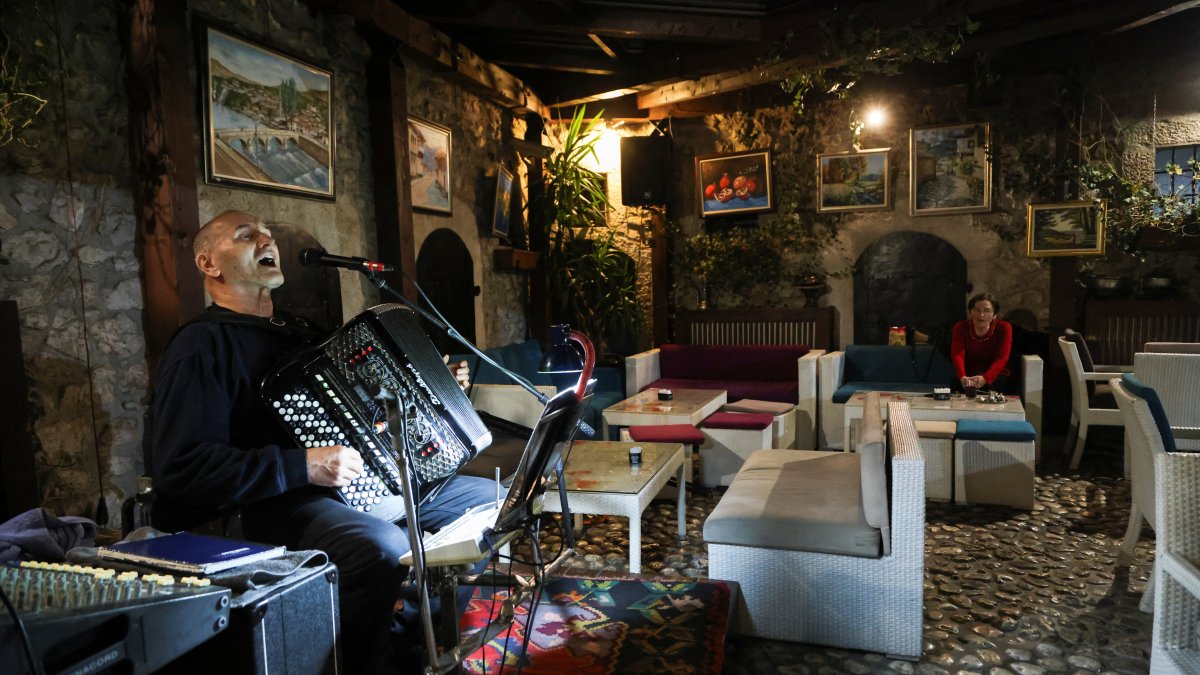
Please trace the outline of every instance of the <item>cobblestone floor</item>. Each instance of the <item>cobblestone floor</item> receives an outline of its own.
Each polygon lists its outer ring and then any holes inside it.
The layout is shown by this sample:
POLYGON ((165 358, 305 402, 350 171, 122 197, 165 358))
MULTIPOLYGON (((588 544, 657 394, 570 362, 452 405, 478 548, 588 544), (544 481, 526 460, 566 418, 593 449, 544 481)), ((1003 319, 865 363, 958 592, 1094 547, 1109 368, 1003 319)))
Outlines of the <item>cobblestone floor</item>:
MULTIPOLYGON (((1109 445, 1085 454, 1084 473, 1064 472, 1057 454, 1044 462, 1047 471, 1038 477, 1036 508, 1029 512, 1000 507, 965 507, 929 502, 927 507, 924 652, 919 662, 891 660, 881 655, 735 636, 727 640, 725 674, 985 673, 992 675, 1058 673, 1148 673, 1151 617, 1136 608, 1152 568, 1153 534, 1146 528, 1130 569, 1114 565, 1129 513, 1129 484, 1120 477, 1120 450, 1109 445)), ((686 544, 678 545, 674 502, 654 502, 643 516, 643 573, 670 576, 705 577, 707 560, 701 525, 721 495, 717 491, 689 495, 686 544)), ((628 537, 626 520, 613 517, 588 517, 579 544, 578 569, 627 572, 628 537)), ((553 536, 546 544, 558 546, 553 536)))

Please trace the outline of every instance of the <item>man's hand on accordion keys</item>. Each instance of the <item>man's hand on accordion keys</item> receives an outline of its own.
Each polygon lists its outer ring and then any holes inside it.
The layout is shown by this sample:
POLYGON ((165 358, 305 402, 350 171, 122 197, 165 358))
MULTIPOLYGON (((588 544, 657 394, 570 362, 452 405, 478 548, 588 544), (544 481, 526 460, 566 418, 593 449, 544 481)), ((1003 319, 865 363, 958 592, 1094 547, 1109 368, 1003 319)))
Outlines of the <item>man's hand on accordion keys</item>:
POLYGON ((363 460, 358 452, 352 448, 340 445, 309 448, 306 453, 308 479, 310 484, 327 487, 346 487, 364 470, 363 460))
POLYGON ((443 359, 450 369, 459 385, 462 389, 466 390, 469 385, 470 370, 467 360, 460 361, 456 364, 449 364, 449 355, 445 354, 443 359))

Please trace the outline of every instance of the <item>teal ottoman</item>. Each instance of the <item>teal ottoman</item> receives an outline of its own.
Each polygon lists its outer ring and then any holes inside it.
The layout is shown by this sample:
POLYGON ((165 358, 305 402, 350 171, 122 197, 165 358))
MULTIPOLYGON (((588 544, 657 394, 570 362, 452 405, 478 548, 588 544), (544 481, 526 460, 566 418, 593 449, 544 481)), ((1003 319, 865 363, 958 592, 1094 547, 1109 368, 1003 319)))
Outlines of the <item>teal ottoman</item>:
POLYGON ((962 419, 958 421, 954 440, 955 502, 961 504, 996 504, 1031 510, 1034 504, 1035 442, 1036 434, 1032 425, 1026 421, 962 419))

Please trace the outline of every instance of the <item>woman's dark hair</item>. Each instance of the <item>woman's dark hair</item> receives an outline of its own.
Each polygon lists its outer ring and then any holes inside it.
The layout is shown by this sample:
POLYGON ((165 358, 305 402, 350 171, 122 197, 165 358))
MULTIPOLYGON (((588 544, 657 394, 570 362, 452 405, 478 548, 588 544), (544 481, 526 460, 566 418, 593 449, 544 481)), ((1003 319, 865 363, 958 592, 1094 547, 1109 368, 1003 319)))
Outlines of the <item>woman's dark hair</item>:
POLYGON ((967 301, 967 310, 970 311, 975 305, 977 303, 984 300, 988 301, 993 305, 994 314, 998 316, 1000 312, 1000 304, 993 294, 986 292, 975 294, 967 301))

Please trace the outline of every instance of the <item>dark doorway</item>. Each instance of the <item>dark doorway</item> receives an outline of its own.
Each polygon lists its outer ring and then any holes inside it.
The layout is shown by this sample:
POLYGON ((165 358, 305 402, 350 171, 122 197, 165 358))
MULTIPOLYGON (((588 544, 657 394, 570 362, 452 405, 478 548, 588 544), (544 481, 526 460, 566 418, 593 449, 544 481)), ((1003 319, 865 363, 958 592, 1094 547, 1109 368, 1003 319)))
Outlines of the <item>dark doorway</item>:
MULTIPOLYGON (((472 257, 461 238, 450 229, 440 228, 431 233, 422 246, 418 255, 416 265, 418 283, 434 306, 459 333, 472 343, 476 343, 476 330, 474 304, 477 288, 474 283, 472 257)), ((443 354, 458 353, 465 351, 458 343, 447 336, 439 329, 426 325, 425 329, 432 341, 443 354)), ((422 306, 431 309, 423 299, 422 306)))
POLYGON ((933 235, 913 232, 900 232, 883 236, 865 249, 856 263, 854 282, 854 340, 856 344, 887 344, 888 326, 913 326, 935 339, 947 335, 954 322, 965 317, 966 279, 966 261, 951 244, 933 235))

